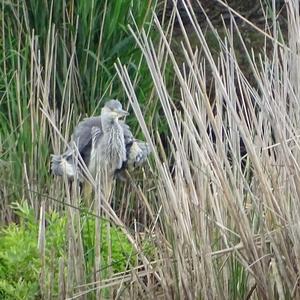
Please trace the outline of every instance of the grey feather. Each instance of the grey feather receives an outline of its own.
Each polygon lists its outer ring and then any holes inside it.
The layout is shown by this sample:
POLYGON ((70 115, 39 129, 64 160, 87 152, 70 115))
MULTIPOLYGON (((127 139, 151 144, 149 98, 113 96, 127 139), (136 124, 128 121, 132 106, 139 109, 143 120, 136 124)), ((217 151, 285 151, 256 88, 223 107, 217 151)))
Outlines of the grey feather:
POLYGON ((110 168, 112 176, 119 171, 127 167, 134 167, 142 165, 151 151, 147 143, 141 141, 135 140, 128 125, 123 122, 118 120, 119 116, 127 114, 122 109, 120 102, 116 100, 109 100, 102 109, 101 116, 86 118, 78 124, 75 128, 67 151, 61 155, 52 155, 51 162, 51 168, 54 175, 61 176, 65 175, 72 180, 76 174, 81 174, 81 169, 76 158, 79 151, 81 158, 94 177, 98 169, 105 167, 110 168))
POLYGON ((127 154, 127 163, 128 167, 134 167, 141 166, 145 161, 150 153, 150 148, 147 143, 138 140, 134 140, 127 154))
POLYGON ((62 169, 61 162, 62 156, 60 155, 51 155, 51 169, 53 174, 57 176, 63 176, 64 172, 63 171, 63 167, 62 169))

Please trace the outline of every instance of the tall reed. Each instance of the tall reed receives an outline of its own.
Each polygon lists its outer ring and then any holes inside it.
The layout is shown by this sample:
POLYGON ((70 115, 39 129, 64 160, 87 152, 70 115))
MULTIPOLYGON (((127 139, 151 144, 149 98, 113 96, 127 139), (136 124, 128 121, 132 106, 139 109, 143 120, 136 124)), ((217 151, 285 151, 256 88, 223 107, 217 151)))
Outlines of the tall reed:
POLYGON ((161 38, 158 48, 142 29, 138 34, 135 29, 130 29, 142 50, 154 83, 155 91, 169 128, 170 135, 168 140, 171 151, 167 160, 161 153, 160 140, 155 131, 150 130, 145 120, 126 65, 119 62, 116 66, 121 81, 145 136, 152 148, 155 167, 157 171, 157 197, 162 210, 153 209, 153 215, 158 214, 158 225, 155 230, 158 239, 163 240, 158 245, 158 260, 156 266, 161 279, 160 286, 166 298, 199 299, 286 299, 299 297, 298 271, 299 233, 299 142, 299 86, 298 75, 299 63, 297 45, 299 38, 299 4, 293 0, 287 4, 288 33, 282 37, 275 10, 265 32, 250 23, 265 40, 265 48, 259 53, 254 53, 248 48, 235 19, 240 15, 231 8, 231 24, 225 28, 226 36, 222 38, 208 20, 209 30, 213 32, 219 45, 218 55, 213 54, 191 5, 184 1, 185 13, 189 19, 188 25, 181 20, 181 11, 175 10, 170 20, 170 27, 175 20, 179 23, 182 39, 180 45, 183 58, 174 55, 172 30, 167 31, 156 17, 155 24, 161 38), (179 91, 180 106, 174 106, 171 90, 166 81, 165 63, 172 66, 175 85, 179 91), (251 72, 250 78, 246 77, 238 61, 235 44, 238 39, 251 72))

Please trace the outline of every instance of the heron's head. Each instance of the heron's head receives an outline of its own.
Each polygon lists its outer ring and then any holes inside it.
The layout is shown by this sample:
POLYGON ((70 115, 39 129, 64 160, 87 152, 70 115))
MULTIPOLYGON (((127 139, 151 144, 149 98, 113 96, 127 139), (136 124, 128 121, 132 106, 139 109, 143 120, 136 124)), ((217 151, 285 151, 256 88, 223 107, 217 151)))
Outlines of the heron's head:
POLYGON ((112 119, 118 119, 127 115, 128 115, 128 112, 124 110, 123 109, 121 103, 117 100, 112 99, 114 100, 109 100, 109 101, 105 103, 104 107, 102 108, 101 115, 112 119))

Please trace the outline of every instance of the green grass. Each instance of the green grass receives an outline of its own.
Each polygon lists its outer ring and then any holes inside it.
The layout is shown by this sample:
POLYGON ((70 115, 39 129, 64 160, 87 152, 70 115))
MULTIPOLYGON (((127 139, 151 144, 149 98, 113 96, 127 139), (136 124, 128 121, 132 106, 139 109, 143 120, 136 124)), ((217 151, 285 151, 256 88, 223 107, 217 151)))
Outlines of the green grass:
MULTIPOLYGON (((14 210, 19 219, 18 224, 12 223, 0 230, 0 291, 1 299, 31 299, 38 298, 40 294, 39 280, 42 269, 41 261, 38 246, 38 237, 39 225, 36 221, 33 209, 25 203, 14 205, 14 210)), ((124 272, 134 264, 136 260, 136 255, 131 244, 121 230, 114 226, 110 225, 104 218, 101 222, 101 232, 97 233, 101 238, 101 255, 102 265, 99 271, 103 279, 107 278, 108 274, 108 269, 111 268, 114 274, 124 272)), ((54 296, 58 294, 59 262, 61 259, 67 262, 67 258, 65 254, 68 243, 66 239, 67 223, 67 216, 63 213, 52 212, 47 214, 46 219, 46 228, 45 235, 46 241, 45 258, 46 284, 54 296)), ((95 239, 95 218, 83 214, 81 219, 83 224, 82 233, 84 248, 86 270, 88 277, 92 278, 95 254, 94 255, 95 239)))

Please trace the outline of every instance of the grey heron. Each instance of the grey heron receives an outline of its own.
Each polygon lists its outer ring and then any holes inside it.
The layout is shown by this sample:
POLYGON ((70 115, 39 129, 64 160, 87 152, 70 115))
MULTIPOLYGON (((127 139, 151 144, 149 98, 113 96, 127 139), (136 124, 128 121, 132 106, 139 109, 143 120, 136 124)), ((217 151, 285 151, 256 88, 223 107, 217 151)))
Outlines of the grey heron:
POLYGON ((117 100, 113 99, 105 103, 100 116, 87 118, 80 122, 75 128, 67 150, 62 155, 52 155, 51 164, 52 174, 59 176, 66 176, 71 182, 75 178, 81 182, 84 181, 84 167, 88 169, 94 179, 100 173, 111 179, 125 168, 131 168, 142 165, 145 161, 150 152, 149 144, 135 139, 128 125, 119 119, 128 114, 122 107, 121 103, 117 100))

